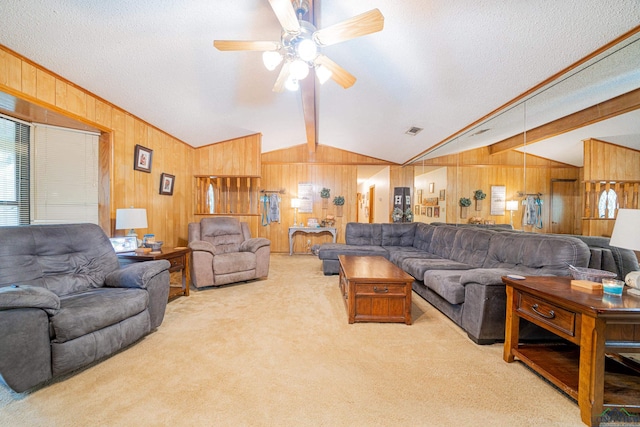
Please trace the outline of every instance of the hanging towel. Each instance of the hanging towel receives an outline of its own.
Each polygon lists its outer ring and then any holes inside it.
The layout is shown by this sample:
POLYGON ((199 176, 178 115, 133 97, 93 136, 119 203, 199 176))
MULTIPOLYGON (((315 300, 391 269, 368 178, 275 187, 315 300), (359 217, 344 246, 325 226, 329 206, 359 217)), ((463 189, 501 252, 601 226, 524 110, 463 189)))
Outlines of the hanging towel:
POLYGON ((266 195, 260 195, 260 200, 263 204, 263 208, 261 214, 261 222, 262 226, 267 226, 269 222, 268 219, 268 203, 269 197, 266 195))
POLYGON ((277 194, 271 194, 269 198, 269 204, 268 217, 270 223, 276 222, 280 223, 280 210, 279 205, 280 199, 277 194))
POLYGON ((541 198, 537 196, 528 196, 523 203, 525 206, 523 218, 522 222, 523 226, 531 226, 539 229, 543 229, 542 212, 542 206, 543 202, 541 198))

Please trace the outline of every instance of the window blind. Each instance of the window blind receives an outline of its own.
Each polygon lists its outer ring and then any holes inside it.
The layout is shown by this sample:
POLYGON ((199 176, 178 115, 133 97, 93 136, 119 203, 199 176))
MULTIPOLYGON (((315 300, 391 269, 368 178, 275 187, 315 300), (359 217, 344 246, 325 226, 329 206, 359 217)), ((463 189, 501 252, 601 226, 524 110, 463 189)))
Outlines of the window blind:
POLYGON ((29 168, 30 144, 30 126, 26 124, 0 116, 0 226, 28 225, 30 217, 30 172, 29 168))
POLYGON ((32 204, 32 224, 55 223, 72 223, 87 222, 97 224, 99 220, 98 213, 98 134, 37 124, 34 129, 32 165, 33 171, 32 204))

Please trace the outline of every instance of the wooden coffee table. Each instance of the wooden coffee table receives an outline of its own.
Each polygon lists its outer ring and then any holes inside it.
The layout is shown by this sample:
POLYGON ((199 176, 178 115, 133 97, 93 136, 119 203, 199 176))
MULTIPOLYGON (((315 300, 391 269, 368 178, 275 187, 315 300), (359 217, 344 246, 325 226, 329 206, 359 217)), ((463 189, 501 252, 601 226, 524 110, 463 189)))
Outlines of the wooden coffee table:
POLYGON ((339 284, 345 303, 349 323, 360 322, 397 322, 409 325, 412 323, 411 314, 411 298, 413 277, 406 273, 382 256, 357 256, 339 255, 340 269, 339 284))
POLYGON ((517 358, 551 382, 578 402, 582 421, 588 425, 598 425, 604 412, 620 411, 619 415, 637 413, 631 416, 637 423, 640 419, 640 364, 617 353, 640 353, 640 298, 625 294, 620 297, 604 295, 600 292, 593 292, 572 288, 568 277, 537 277, 533 276, 521 281, 503 277, 506 286, 507 300, 504 351, 504 361, 512 362, 517 358), (556 344, 540 345, 519 343, 519 319, 525 319, 563 338, 566 344, 556 344))

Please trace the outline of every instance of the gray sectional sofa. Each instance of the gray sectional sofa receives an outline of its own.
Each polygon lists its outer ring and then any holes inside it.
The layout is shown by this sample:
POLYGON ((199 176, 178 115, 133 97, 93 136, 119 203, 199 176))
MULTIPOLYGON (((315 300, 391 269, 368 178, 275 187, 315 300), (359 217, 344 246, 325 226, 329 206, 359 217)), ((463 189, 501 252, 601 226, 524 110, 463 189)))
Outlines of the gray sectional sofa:
POLYGON ((169 262, 165 260, 137 263, 121 268, 110 241, 101 228, 93 224, 70 224, 66 225, 40 225, 17 227, 0 227, 0 336, 0 381, 16 392, 21 392, 104 358, 130 345, 157 328, 163 321, 169 290, 169 262))
MULTIPOLYGON (((423 223, 375 224, 347 223, 344 244, 322 244, 318 250, 325 276, 339 273, 338 255, 382 255, 414 277, 413 290, 464 329, 473 341, 482 345, 504 340, 506 296, 502 276, 509 274, 570 276, 568 265, 597 268, 615 272, 622 278, 630 271, 639 269, 637 259, 632 251, 609 247, 607 238, 516 232, 503 227, 460 227, 444 224, 435 226, 423 223)), ((543 338, 549 336, 533 325, 525 324, 520 335, 525 339, 543 338)))

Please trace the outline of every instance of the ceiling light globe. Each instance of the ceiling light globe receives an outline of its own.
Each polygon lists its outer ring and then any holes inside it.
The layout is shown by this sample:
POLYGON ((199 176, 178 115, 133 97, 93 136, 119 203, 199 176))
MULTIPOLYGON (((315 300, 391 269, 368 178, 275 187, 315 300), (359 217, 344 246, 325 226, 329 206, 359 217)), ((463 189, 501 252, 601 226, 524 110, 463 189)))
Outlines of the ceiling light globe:
POLYGON ((285 83, 285 88, 290 91, 296 91, 299 89, 299 85, 298 80, 292 77, 289 77, 285 83))
POLYGON ((307 77, 309 73, 309 67, 306 62, 298 59, 292 62, 290 67, 290 71, 293 78, 297 80, 301 80, 307 77))
POLYGON ((323 65, 322 65, 316 68, 316 75, 320 84, 324 84, 332 75, 332 71, 323 65))
POLYGON ((269 71, 273 71, 282 60, 282 56, 279 52, 275 51, 264 51, 263 54, 263 62, 265 66, 269 71))
POLYGON ((309 39, 304 39, 298 43, 297 47, 297 51, 298 55, 302 60, 307 61, 311 61, 315 59, 318 53, 318 49, 316 43, 309 39))

